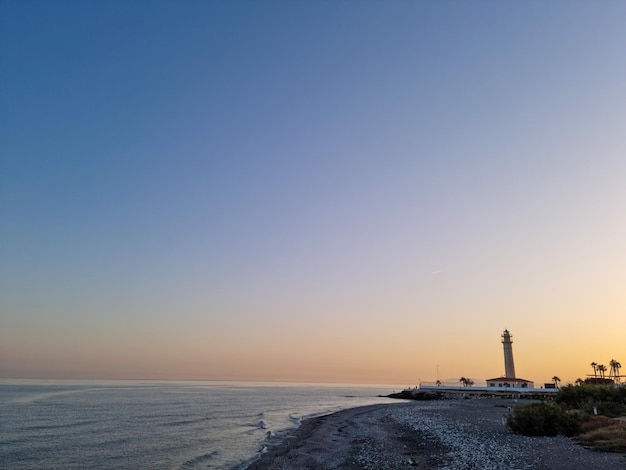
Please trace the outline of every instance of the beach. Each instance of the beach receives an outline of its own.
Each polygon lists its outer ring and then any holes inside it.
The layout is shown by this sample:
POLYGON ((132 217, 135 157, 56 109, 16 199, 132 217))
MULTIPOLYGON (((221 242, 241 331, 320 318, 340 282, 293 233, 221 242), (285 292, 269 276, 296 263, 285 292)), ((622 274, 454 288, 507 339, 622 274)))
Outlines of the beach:
POLYGON ((600 468, 626 468, 626 458, 623 454, 601 453, 588 450, 566 437, 527 437, 513 434, 503 422, 510 408, 518 403, 513 400, 494 397, 423 402, 404 402, 387 405, 374 405, 344 410, 336 413, 303 421, 302 425, 281 443, 270 447, 260 458, 249 466, 250 470, 308 469, 400 469, 411 468, 454 469, 539 469, 586 470, 600 468))

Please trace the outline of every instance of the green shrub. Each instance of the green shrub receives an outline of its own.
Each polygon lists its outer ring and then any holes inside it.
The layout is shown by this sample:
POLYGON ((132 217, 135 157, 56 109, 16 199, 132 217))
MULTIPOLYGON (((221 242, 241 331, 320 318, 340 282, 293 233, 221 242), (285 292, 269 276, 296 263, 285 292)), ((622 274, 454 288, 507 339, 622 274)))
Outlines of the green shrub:
POLYGON ((626 387, 613 385, 601 384, 583 384, 578 386, 569 385, 562 388, 555 396, 555 402, 572 409, 580 409, 592 415, 594 406, 600 414, 613 417, 626 414, 626 387))
MULTIPOLYGON (((626 415, 626 405, 619 403, 608 401, 602 401, 595 404, 598 414, 613 418, 621 416, 626 415)), ((593 410, 584 410, 591 414, 593 410)))
POLYGON ((565 411, 557 405, 549 403, 536 403, 527 405, 520 405, 514 408, 513 412, 508 416, 507 421, 508 426, 516 433, 528 436, 555 436, 561 434, 567 436, 572 436, 577 434, 580 429, 580 419, 576 416, 565 411))

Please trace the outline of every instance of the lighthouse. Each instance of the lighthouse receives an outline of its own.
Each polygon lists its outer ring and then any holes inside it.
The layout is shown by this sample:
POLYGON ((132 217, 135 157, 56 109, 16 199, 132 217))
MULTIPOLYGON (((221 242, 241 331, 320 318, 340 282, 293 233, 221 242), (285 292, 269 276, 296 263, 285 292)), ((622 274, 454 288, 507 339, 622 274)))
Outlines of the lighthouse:
POLYGON ((512 337, 507 328, 502 335, 502 342, 504 350, 505 377, 511 379, 515 379, 516 377, 514 363, 512 347, 512 337))
POLYGON ((515 371, 512 348, 512 336, 506 328, 501 336, 504 354, 505 375, 497 378, 487 379, 487 387, 510 388, 534 388, 534 382, 525 379, 517 378, 515 371))

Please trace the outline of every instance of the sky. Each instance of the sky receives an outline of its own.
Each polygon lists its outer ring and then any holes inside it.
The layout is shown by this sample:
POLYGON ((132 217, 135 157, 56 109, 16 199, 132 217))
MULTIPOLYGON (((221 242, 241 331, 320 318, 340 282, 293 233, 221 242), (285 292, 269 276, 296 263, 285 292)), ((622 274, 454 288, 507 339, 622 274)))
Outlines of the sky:
POLYGON ((501 333, 511 330, 517 375, 541 384, 557 374, 565 383, 593 372, 589 363, 626 362, 626 8, 625 2, 234 1, 1 1, 0 9, 0 377, 52 378, 248 380, 404 384, 471 377, 478 381, 504 374, 501 333))

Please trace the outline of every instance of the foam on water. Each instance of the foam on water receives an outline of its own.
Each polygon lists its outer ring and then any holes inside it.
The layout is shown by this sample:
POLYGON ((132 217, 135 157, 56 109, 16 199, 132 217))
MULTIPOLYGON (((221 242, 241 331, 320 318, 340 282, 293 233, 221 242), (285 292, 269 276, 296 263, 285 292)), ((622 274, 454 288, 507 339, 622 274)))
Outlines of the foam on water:
POLYGON ((320 415, 350 407, 391 401, 376 396, 391 392, 389 387, 373 387, 217 382, 117 382, 23 381, 0 379, 0 419, 2 426, 0 437, 0 467, 16 469, 49 468, 80 469, 84 468, 99 469, 151 468, 162 469, 243 469, 249 462, 300 424, 302 418, 320 415))

